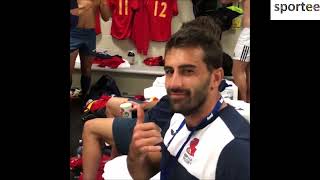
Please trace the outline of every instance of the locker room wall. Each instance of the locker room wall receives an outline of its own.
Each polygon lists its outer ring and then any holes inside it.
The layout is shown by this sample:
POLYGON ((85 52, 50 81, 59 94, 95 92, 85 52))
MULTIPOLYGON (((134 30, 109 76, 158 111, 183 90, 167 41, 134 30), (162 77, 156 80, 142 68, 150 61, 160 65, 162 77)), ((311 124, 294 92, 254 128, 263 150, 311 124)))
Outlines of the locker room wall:
MULTIPOLYGON (((118 54, 123 57, 126 57, 128 51, 133 50, 136 55, 136 60, 137 64, 142 64, 142 61, 147 57, 153 57, 157 56, 164 55, 165 42, 155 42, 151 41, 149 47, 148 56, 144 56, 136 53, 135 48, 131 40, 118 40, 111 37, 110 32, 112 19, 110 17, 110 21, 105 22, 100 18, 101 23, 101 27, 102 33, 97 36, 97 49, 101 49, 106 50, 112 55, 118 54)), ((101 71, 92 71, 92 83, 96 82, 96 80, 104 74, 108 74, 112 76, 115 80, 123 96, 129 96, 138 94, 142 94, 144 88, 151 86, 156 77, 160 75, 148 75, 129 73, 101 71)), ((192 4, 191 0, 178 0, 178 8, 179 12, 178 16, 174 16, 172 22, 172 33, 176 32, 184 22, 194 19, 192 8, 192 4)), ((222 45, 225 52, 232 56, 235 45, 240 32, 240 30, 230 30, 223 33, 222 38, 222 45)), ((73 87, 80 87, 80 73, 79 69, 75 69, 73 76, 73 87)))
MULTIPOLYGON (((111 17, 109 21, 105 22, 101 19, 101 26, 102 34, 97 36, 97 48, 106 50, 112 54, 117 54, 123 56, 121 57, 126 57, 128 51, 133 49, 136 54, 136 60, 140 63, 147 57, 153 57, 163 55, 164 53, 165 42, 157 42, 151 41, 149 47, 148 55, 144 56, 136 53, 135 48, 131 40, 118 40, 114 38, 110 35, 111 24, 113 19, 111 17)), ((192 8, 192 4, 191 0, 178 0, 178 8, 179 12, 178 16, 174 16, 172 22, 172 33, 176 32, 184 22, 194 19, 192 8)), ((222 37, 222 44, 224 49, 226 53, 232 55, 235 44, 240 31, 230 30, 224 33, 222 37)))

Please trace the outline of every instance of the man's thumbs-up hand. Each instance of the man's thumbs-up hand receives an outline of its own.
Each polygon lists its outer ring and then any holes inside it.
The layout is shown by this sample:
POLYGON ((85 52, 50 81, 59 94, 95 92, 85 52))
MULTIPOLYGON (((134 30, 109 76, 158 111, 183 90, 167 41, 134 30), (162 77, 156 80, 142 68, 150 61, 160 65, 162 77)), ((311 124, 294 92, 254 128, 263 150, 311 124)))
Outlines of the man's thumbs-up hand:
POLYGON ((131 158, 137 158, 149 152, 158 152, 161 150, 161 146, 159 145, 163 140, 161 136, 161 129, 153 122, 144 123, 144 110, 143 105, 135 105, 135 107, 133 107, 137 109, 137 119, 136 124, 134 128, 131 142, 129 152, 129 156, 131 156, 131 158))

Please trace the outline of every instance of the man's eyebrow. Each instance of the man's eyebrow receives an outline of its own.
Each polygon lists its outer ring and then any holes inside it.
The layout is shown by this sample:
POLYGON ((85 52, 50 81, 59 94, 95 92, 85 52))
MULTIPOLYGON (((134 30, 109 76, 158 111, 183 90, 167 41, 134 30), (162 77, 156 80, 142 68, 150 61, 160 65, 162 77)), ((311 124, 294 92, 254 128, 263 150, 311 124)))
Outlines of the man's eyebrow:
MULTIPOLYGON (((188 64, 185 64, 181 65, 178 67, 179 69, 190 68, 196 68, 196 65, 188 64)), ((174 69, 170 66, 164 66, 164 70, 169 69, 174 69)))
POLYGON ((178 67, 179 69, 188 68, 196 68, 196 66, 191 64, 184 64, 186 65, 181 65, 178 67))

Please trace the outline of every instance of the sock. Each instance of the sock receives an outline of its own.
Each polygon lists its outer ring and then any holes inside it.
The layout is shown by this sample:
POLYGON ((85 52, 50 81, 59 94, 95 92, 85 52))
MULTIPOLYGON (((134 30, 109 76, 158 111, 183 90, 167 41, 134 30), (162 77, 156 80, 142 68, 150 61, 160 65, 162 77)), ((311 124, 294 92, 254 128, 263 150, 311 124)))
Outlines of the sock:
POLYGON ((81 78, 81 87, 83 96, 85 97, 86 93, 87 94, 90 87, 91 81, 91 76, 86 76, 82 75, 81 78))

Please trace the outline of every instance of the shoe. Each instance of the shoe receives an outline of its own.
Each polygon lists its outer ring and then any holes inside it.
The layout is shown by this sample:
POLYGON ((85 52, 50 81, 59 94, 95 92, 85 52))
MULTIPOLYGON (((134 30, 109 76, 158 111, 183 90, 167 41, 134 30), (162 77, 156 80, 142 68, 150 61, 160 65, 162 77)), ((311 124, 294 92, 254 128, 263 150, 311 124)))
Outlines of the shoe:
POLYGON ((141 101, 145 101, 145 99, 143 95, 136 95, 135 94, 134 99, 141 101))
POLYGON ((147 58, 143 61, 144 63, 145 64, 149 66, 164 66, 164 61, 162 57, 163 56, 159 56, 157 57, 153 57, 147 58))
POLYGON ((72 99, 80 97, 82 94, 80 89, 78 88, 74 88, 70 90, 70 98, 72 98, 72 99))

